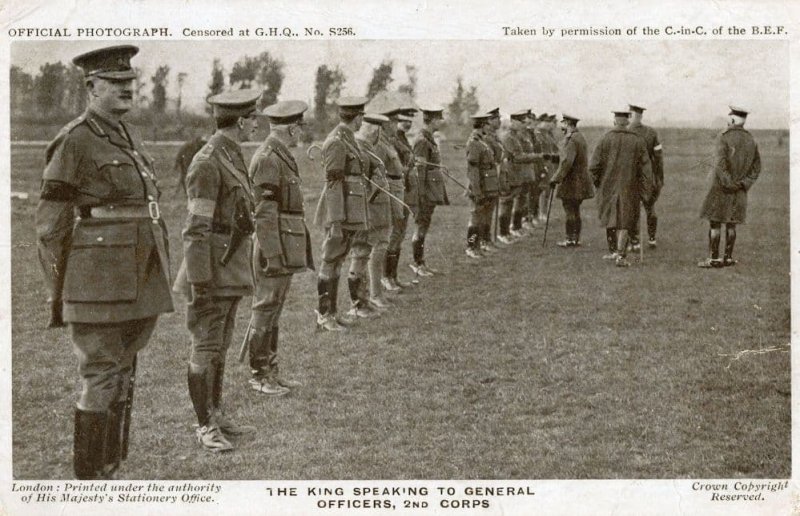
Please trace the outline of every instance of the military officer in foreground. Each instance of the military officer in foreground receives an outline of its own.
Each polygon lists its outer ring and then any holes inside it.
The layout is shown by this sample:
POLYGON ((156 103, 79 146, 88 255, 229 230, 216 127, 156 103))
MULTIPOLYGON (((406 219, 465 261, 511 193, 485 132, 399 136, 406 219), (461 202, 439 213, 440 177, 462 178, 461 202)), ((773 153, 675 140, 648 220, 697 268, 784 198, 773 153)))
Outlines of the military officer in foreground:
POLYGON ((430 107, 421 109, 423 116, 423 126, 413 146, 414 155, 417 165, 419 188, 419 199, 418 212, 415 220, 416 227, 412 240, 413 261, 410 266, 417 276, 426 277, 433 276, 436 271, 427 265, 425 259, 425 244, 435 207, 439 205, 450 205, 441 168, 441 158, 438 144, 434 138, 434 134, 440 127, 443 120, 442 109, 430 107))
POLYGON ((258 126, 256 103, 261 94, 253 90, 238 90, 218 94, 206 99, 212 106, 216 129, 209 141, 194 157, 187 174, 188 213, 183 232, 184 259, 176 280, 175 289, 187 298, 187 326, 191 335, 191 349, 188 368, 188 383, 189 393, 198 421, 196 436, 199 443, 207 451, 222 452, 234 449, 230 438, 254 431, 255 427, 236 425, 223 413, 222 394, 227 351, 231 342, 238 305, 242 297, 253 293, 252 244, 253 223, 252 214, 254 208, 252 188, 240 144, 251 139, 258 126))
POLYGON ((747 194, 760 175, 761 163, 758 147, 750 133, 743 127, 749 112, 739 107, 730 106, 728 128, 719 134, 716 139, 710 180, 711 184, 701 210, 701 217, 709 220, 709 243, 710 257, 698 263, 699 268, 716 268, 736 265, 732 254, 736 239, 736 225, 746 223, 747 194), (719 258, 722 224, 725 224, 725 236, 724 259, 719 258))
POLYGON ((564 138, 560 147, 560 162, 556 173, 551 179, 551 188, 557 188, 556 197, 561 199, 566 216, 566 239, 556 244, 561 247, 575 247, 580 245, 580 237, 582 225, 580 210, 581 203, 586 199, 592 198, 594 194, 592 183, 587 171, 588 159, 587 143, 577 128, 578 119, 570 115, 562 114, 562 129, 564 133, 564 138))
POLYGON ((132 108, 134 72, 129 61, 139 50, 131 44, 98 49, 74 58, 72 62, 83 70, 89 98, 87 112, 65 126, 47 147, 36 226, 39 257, 50 293, 51 313, 50 327, 69 326, 81 380, 81 391, 75 412, 73 467, 77 479, 110 479, 127 456, 137 353, 146 346, 160 314, 174 310, 169 289, 169 258, 165 225, 160 216, 157 187, 152 160, 145 154, 140 140, 121 117, 132 108))
MULTIPOLYGON (((662 145, 658 138, 657 132, 652 128, 642 124, 643 113, 647 108, 630 104, 629 108, 631 112, 631 122, 628 129, 638 134, 645 140, 650 158, 655 183, 653 194, 649 202, 644 205, 646 216, 648 239, 648 247, 655 248, 657 244, 656 235, 658 218, 655 209, 655 204, 659 196, 664 183, 663 166, 662 145)), ((640 245, 639 225, 640 209, 636 215, 636 220, 632 230, 631 241, 633 250, 637 252, 640 245)))
POLYGON ((491 224, 492 211, 498 190, 498 181, 492 149, 484 140, 489 121, 489 114, 471 115, 473 130, 466 144, 467 172, 469 189, 468 193, 472 206, 467 230, 466 247, 466 253, 469 258, 478 259, 482 258, 483 254, 480 247, 480 236, 485 227, 491 224))
POLYGON ((616 253, 612 254, 618 267, 626 267, 630 265, 626 258, 628 238, 629 232, 635 220, 635 213, 639 208, 639 200, 649 201, 653 187, 653 181, 649 157, 644 140, 635 133, 628 130, 630 111, 614 111, 614 127, 603 136, 593 152, 589 167, 594 185, 598 190, 597 202, 600 220, 606 228, 616 230, 616 253))
POLYGON ((251 317, 244 345, 249 349, 249 360, 252 377, 249 382, 252 389, 269 396, 280 396, 299 386, 299 382, 280 376, 278 362, 279 320, 294 274, 314 268, 309 233, 304 220, 303 192, 298 166, 289 148, 296 146, 303 133, 303 114, 308 108, 307 103, 297 100, 281 101, 266 108, 263 113, 269 120, 270 134, 253 155, 249 170, 255 202, 255 235, 253 261, 255 280, 251 317))
POLYGON ((346 330, 337 314, 338 290, 341 267, 350 250, 356 232, 368 229, 366 186, 364 176, 369 162, 359 148, 354 133, 362 126, 365 106, 368 99, 361 97, 342 97, 337 100, 340 122, 329 134, 323 144, 322 152, 326 183, 316 208, 315 223, 324 228, 322 248, 322 262, 319 269, 317 287, 318 295, 317 324, 320 329, 327 331, 341 331, 346 330))

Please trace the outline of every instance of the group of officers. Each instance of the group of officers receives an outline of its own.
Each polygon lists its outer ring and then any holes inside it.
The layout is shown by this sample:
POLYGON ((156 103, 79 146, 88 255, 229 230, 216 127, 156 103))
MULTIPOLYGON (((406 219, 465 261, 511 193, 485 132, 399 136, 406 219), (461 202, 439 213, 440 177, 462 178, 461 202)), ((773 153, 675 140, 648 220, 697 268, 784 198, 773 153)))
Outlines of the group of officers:
MULTIPOLYGON (((303 136, 305 102, 293 100, 279 102, 258 113, 256 104, 261 92, 240 89, 209 97, 217 130, 191 161, 186 180, 188 214, 183 228, 183 259, 174 282, 170 276, 168 240, 159 209, 153 163, 133 130, 120 118, 132 108, 134 72, 129 61, 139 50, 132 45, 117 45, 82 54, 72 61, 84 70, 90 102, 85 113, 62 129, 48 147, 36 222, 39 256, 50 293, 51 327, 69 326, 83 387, 75 411, 73 466, 78 479, 111 478, 127 455, 137 354, 148 342, 159 314, 174 310, 170 288, 186 298, 186 323, 192 338, 186 382, 197 419, 196 437, 201 447, 214 452, 233 450, 236 437, 256 430, 234 422, 225 413, 222 400, 224 372, 240 299, 252 294, 251 317, 238 356, 249 357, 252 390, 278 397, 301 385, 278 372, 279 316, 295 273, 314 268, 310 236, 306 225, 300 174, 291 150, 303 136), (270 133, 247 165, 240 144, 253 138, 263 116, 269 121, 270 133)), ((313 218, 324 230, 318 274, 316 323, 322 331, 344 331, 357 320, 375 318, 392 307, 386 294, 412 286, 398 277, 399 254, 411 219, 415 222, 411 239, 413 283, 438 273, 425 262, 426 240, 436 206, 449 204, 447 183, 460 186, 472 204, 466 239, 468 258, 477 260, 497 249, 490 232, 494 211, 500 245, 507 246, 539 226, 554 192, 562 201, 566 215, 566 239, 558 244, 566 248, 580 246, 582 201, 597 194, 600 217, 608 232, 609 258, 624 267, 629 244, 636 245, 640 201, 646 207, 649 246, 656 247, 655 201, 663 181, 661 146, 654 131, 641 124, 642 107, 614 113, 614 128, 603 137, 590 157, 574 116, 562 116, 563 139, 558 146, 552 133, 555 117, 523 111, 512 113, 509 131, 500 131, 500 109, 472 116, 473 130, 466 144, 467 186, 452 176, 442 163, 437 134, 443 119, 441 109, 395 104, 365 110, 367 98, 343 97, 337 100, 339 122, 319 148, 325 184, 313 218), (349 310, 338 311, 341 269, 348 256, 349 310), (408 138, 414 115, 421 110, 423 125, 412 145, 408 138)), ((707 267, 731 266, 735 225, 744 221, 746 194, 761 170, 757 148, 743 127, 745 111, 733 107, 730 127, 717 138, 713 182, 702 212, 710 221, 709 241, 711 257, 699 265, 707 267), (719 258, 720 228, 724 222, 727 236, 724 259, 719 258)))

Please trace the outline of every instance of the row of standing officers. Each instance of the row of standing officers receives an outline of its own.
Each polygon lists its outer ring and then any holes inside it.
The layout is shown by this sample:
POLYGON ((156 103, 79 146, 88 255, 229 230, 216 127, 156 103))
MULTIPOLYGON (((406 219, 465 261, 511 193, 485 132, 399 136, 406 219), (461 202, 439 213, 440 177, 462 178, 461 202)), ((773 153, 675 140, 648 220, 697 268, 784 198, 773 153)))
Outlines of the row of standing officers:
MULTIPOLYGON (((278 368, 279 319, 294 274, 314 267, 297 163, 289 150, 302 135, 306 103, 286 100, 257 113, 258 92, 239 90, 210 97, 217 131, 193 159, 187 175, 187 217, 182 235, 184 256, 175 281, 171 282, 166 227, 160 213, 153 163, 133 130, 120 118, 132 108, 134 72, 129 62, 139 49, 126 44, 83 53, 72 61, 84 70, 90 100, 87 112, 63 128, 48 147, 36 222, 39 256, 50 293, 51 327, 69 325, 81 379, 81 392, 75 412, 73 465, 77 479, 111 478, 127 455, 137 355, 149 340, 159 314, 173 310, 170 286, 186 298, 191 347, 187 375, 189 395, 197 417, 196 439, 204 449, 214 452, 232 450, 232 439, 256 428, 232 422, 223 409, 223 378, 237 310, 243 296, 253 295, 251 316, 239 357, 249 356, 252 389, 271 396, 281 396, 300 383, 282 375, 278 368), (260 114, 268 117, 272 131, 247 166, 240 145, 254 136, 260 114)), ((340 121, 320 148, 326 183, 313 218, 324 230, 317 284, 317 325, 327 331, 341 331, 357 319, 376 317, 391 306, 384 294, 409 286, 397 277, 400 251, 411 217, 415 223, 411 240, 414 281, 436 274, 425 260, 426 240, 436 206, 449 204, 447 180, 462 187, 473 203, 467 235, 468 255, 474 259, 494 250, 489 227, 496 208, 500 243, 510 243, 540 222, 542 193, 556 187, 565 209, 567 238, 560 245, 571 248, 580 245, 580 204, 598 188, 601 221, 617 235, 608 241, 618 265, 626 265, 627 232, 633 230, 641 198, 647 207, 649 240, 655 245, 654 202, 664 178, 660 170, 660 146, 654 132, 641 136, 625 127, 631 112, 615 113, 615 128, 601 139, 587 168, 586 146, 573 116, 563 116, 561 150, 543 134, 550 117, 543 117, 535 129, 530 111, 513 113, 510 132, 498 138, 499 109, 472 118, 475 130, 467 142, 468 186, 458 182, 443 164, 435 134, 442 120, 442 109, 422 109, 423 126, 413 146, 406 137, 416 108, 409 105, 389 106, 380 113, 365 113, 366 98, 345 97, 338 100, 340 121), (351 258, 347 279, 351 307, 343 314, 337 308, 341 269, 347 256, 351 258), (654 180, 650 162, 657 163, 654 180)), ((711 267, 732 265, 732 242, 726 242, 725 260, 718 259, 720 224, 726 223, 727 236, 744 218, 744 196, 761 169, 757 149, 742 125, 747 112, 732 110, 741 121, 718 137, 712 188, 702 211, 711 224, 709 238, 712 257, 700 265, 711 267), (734 161, 731 146, 740 149, 734 161)))

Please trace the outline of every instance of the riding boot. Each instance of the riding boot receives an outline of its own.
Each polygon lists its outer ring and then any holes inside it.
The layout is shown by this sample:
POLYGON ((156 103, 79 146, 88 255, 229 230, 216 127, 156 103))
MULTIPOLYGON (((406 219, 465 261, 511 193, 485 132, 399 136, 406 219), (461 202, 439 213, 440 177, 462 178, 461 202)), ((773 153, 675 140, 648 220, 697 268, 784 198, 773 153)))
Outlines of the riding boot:
POLYGON ((208 425, 210 421, 210 403, 209 403, 211 383, 209 380, 209 371, 207 368, 199 371, 193 371, 190 364, 187 374, 189 393, 199 426, 204 427, 208 425))
POLYGON ((320 316, 324 316, 332 312, 332 306, 336 305, 331 292, 331 280, 328 279, 318 278, 317 284, 318 296, 318 312, 320 316))
POLYGON ((614 253, 617 251, 616 232, 616 228, 606 228, 606 234, 607 242, 609 253, 614 253))
POLYGON ((104 469, 108 432, 107 427, 109 417, 108 412, 98 412, 86 411, 76 408, 74 424, 73 462, 74 474, 78 480, 105 479, 104 469))
POLYGON ((412 239, 412 254, 413 260, 415 265, 422 265, 424 262, 423 253, 424 255, 423 247, 423 243, 422 239, 412 239))
POLYGON ((735 225, 726 224, 726 235, 724 253, 724 261, 725 265, 735 263, 733 260, 732 255, 736 239, 736 229, 735 225))
POLYGON ((648 237, 650 241, 656 241, 657 224, 658 220, 657 216, 653 215, 652 216, 648 215, 647 220, 647 225, 648 237))
POLYGON ((125 400, 118 401, 112 403, 109 409, 108 416, 105 454, 104 459, 104 471, 107 478, 111 478, 121 464, 121 459, 122 433, 125 415, 125 400))
POLYGON ((361 285, 362 279, 358 276, 354 277, 349 277, 347 281, 348 283, 348 288, 352 306, 355 307, 361 307, 361 285))
POLYGON ((719 252, 721 237, 721 232, 719 228, 710 228, 709 231, 709 245, 710 255, 712 260, 719 260, 719 252))
POLYGON ((498 219, 498 224, 499 226, 498 231, 501 236, 508 236, 509 233, 510 217, 509 215, 500 215, 498 219))

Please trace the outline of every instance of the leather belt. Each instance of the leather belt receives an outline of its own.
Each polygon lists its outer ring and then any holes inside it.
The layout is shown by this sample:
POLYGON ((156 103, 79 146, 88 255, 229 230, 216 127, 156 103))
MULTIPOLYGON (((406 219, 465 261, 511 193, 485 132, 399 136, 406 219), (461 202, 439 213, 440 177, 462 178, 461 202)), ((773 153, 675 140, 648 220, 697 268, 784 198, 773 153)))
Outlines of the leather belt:
POLYGON ((91 217, 96 218, 148 218, 154 221, 161 219, 158 202, 152 201, 143 206, 135 206, 125 205, 119 206, 111 205, 91 207, 89 211, 91 217))
POLYGON ((388 173, 386 177, 389 179, 398 180, 402 180, 403 178, 403 176, 402 175, 396 176, 388 175, 388 173))

